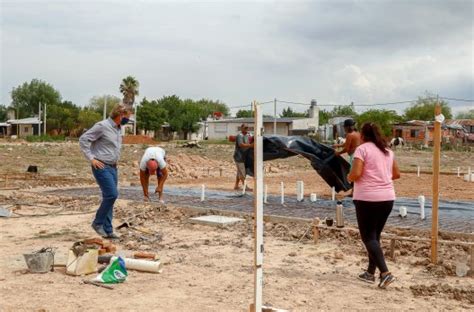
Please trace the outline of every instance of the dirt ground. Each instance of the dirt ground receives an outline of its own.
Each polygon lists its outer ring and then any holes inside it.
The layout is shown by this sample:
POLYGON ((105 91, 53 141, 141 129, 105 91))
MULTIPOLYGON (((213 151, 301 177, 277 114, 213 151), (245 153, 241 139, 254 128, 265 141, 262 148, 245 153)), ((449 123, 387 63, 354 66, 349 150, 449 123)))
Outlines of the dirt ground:
MULTIPOLYGON (((64 275, 64 267, 45 274, 28 274, 22 255, 49 246, 56 248, 56 263, 65 264, 68 250, 75 241, 95 236, 90 224, 100 199, 96 197, 81 199, 64 196, 46 195, 41 191, 59 187, 95 185, 88 164, 83 158, 76 143, 14 144, 0 142, 0 188, 14 188, 0 191, 0 206, 14 206, 23 217, 0 218, 0 311, 106 311, 246 311, 253 298, 253 257, 252 220, 246 217, 245 222, 226 228, 190 224, 188 218, 199 213, 173 206, 165 206, 119 200, 115 212, 115 225, 130 219, 152 231, 154 239, 127 229, 120 230, 121 238, 117 244, 120 254, 129 255, 135 250, 156 252, 165 266, 161 274, 142 273, 130 270, 127 280, 111 290, 83 284, 82 279, 96 276, 75 277, 64 275), (38 165, 39 175, 25 174, 28 165, 38 165)), ((429 246, 425 243, 396 243, 396 260, 388 260, 388 266, 398 280, 385 291, 354 279, 366 265, 366 254, 356 232, 323 230, 318 245, 313 242, 309 223, 265 222, 264 286, 264 302, 270 305, 295 311, 336 310, 441 310, 472 311, 474 307, 474 277, 456 277, 455 264, 468 261, 467 248, 441 245, 439 265, 429 264, 429 246)), ((203 149, 182 148, 175 144, 167 144, 171 173, 170 184, 185 187, 205 183, 208 188, 232 189, 234 176, 231 145, 204 145, 203 149)), ((317 192, 319 196, 330 196, 330 190, 303 158, 276 161, 266 165, 266 178, 270 192, 279 193, 279 181, 285 181, 288 194, 294 191, 296 180, 305 180, 305 193, 317 192)), ((138 161, 147 145, 124 145, 120 167, 120 185, 134 185, 138 183, 138 161)), ((397 196, 412 197, 422 194, 430 198, 431 180, 428 174, 405 173, 396 184, 397 196)), ((474 188, 454 175, 443 175, 441 181, 441 199, 474 200, 474 188)), ((397 151, 397 157, 403 170, 414 171, 418 163, 427 171, 432 154, 422 151, 397 151)), ((442 167, 444 172, 455 172, 459 165, 463 171, 474 164, 472 153, 442 152, 442 167)), ((427 233, 387 228, 390 234, 427 237, 427 233)), ((473 235, 445 236, 444 239, 474 241, 473 235)), ((385 250, 389 241, 383 240, 385 250)))

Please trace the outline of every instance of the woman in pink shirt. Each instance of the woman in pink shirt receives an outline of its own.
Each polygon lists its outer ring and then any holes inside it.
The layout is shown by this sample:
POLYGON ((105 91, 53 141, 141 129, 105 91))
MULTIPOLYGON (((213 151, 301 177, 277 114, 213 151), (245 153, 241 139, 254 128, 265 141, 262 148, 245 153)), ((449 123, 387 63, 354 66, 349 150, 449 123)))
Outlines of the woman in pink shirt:
POLYGON ((364 281, 374 283, 375 281, 375 271, 377 267, 380 272, 380 280, 379 287, 384 288, 394 281, 395 277, 388 270, 380 244, 380 237, 381 233, 393 207, 395 195, 393 180, 400 178, 400 172, 393 153, 388 147, 387 143, 382 136, 379 127, 373 123, 365 123, 361 130, 361 136, 362 144, 355 149, 353 166, 348 176, 348 180, 354 183, 353 201, 355 206, 359 230, 363 242, 366 247, 368 254, 369 262, 367 271, 360 274, 358 278, 364 281))

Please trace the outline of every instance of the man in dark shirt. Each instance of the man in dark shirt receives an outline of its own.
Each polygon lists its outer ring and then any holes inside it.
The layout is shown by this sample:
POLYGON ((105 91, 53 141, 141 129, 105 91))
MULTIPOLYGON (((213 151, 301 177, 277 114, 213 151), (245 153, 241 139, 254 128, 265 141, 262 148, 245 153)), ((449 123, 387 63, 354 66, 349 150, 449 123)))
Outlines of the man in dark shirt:
MULTIPOLYGON (((237 173, 234 188, 235 190, 239 190, 239 184, 241 181, 244 186, 246 176, 245 163, 246 154, 254 147, 253 143, 250 143, 250 137, 248 133, 248 126, 245 124, 241 124, 241 133, 237 134, 234 155, 233 157, 236 164, 237 169, 237 173)), ((252 189, 248 187, 245 188, 249 191, 252 191, 252 189)))

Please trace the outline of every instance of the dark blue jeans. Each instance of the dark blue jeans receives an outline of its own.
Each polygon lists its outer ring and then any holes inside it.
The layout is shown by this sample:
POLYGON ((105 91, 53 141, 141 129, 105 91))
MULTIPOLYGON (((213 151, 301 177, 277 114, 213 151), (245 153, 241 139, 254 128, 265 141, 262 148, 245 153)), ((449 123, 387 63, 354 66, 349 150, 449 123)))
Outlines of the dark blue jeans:
POLYGON ((107 234, 113 233, 112 218, 113 220, 113 207, 118 195, 117 185, 118 181, 117 176, 117 168, 106 165, 104 169, 98 169, 92 168, 93 174, 101 190, 102 194, 102 201, 100 206, 97 211, 95 219, 93 222, 96 225, 102 226, 104 230, 107 234))

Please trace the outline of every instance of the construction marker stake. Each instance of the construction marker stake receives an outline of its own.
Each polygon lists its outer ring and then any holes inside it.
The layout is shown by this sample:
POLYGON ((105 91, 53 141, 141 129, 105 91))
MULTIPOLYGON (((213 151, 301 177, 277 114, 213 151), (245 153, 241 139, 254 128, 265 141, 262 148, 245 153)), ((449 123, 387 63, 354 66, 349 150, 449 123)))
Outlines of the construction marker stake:
POLYGON ((201 202, 205 201, 205 185, 203 185, 205 184, 201 185, 201 196, 200 200, 201 202))
POLYGON ((245 195, 246 194, 246 190, 247 184, 245 183, 247 183, 245 179, 244 182, 242 191, 242 195, 245 195))
POLYGON ((460 167, 457 167, 457 177, 460 177, 460 167))
POLYGON ((332 187, 332 201, 335 201, 336 194, 335 187, 332 187))
POLYGON ((425 196, 421 195, 418 198, 418 199, 420 206, 420 219, 423 220, 425 219, 425 196))
POLYGON ((268 191, 268 186, 269 185, 265 184, 264 189, 264 203, 266 204, 268 203, 267 199, 268 191))
POLYGON ((471 182, 472 180, 472 174, 471 167, 468 167, 468 178, 467 182, 471 182))
POLYGON ((285 200, 284 189, 284 182, 281 182, 280 187, 281 185, 281 204, 283 205, 285 200))
POLYGON ((417 177, 420 177, 420 166, 417 166, 417 177))
POLYGON ((303 201, 304 197, 304 185, 303 181, 297 181, 297 201, 299 202, 303 201))
POLYGON ((310 201, 312 202, 316 202, 317 200, 317 194, 315 193, 311 193, 310 196, 310 201))

